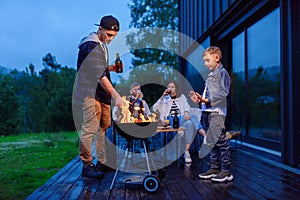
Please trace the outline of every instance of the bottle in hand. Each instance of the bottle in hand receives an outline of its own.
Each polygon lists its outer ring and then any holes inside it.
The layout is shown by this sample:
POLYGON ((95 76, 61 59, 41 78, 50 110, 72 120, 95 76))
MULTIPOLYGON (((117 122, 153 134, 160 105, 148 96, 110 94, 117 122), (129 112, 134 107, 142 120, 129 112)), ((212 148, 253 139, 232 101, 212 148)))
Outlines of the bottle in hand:
POLYGON ((116 53, 116 58, 115 63, 116 69, 116 73, 122 73, 123 71, 123 69, 122 62, 120 58, 119 53, 116 53))

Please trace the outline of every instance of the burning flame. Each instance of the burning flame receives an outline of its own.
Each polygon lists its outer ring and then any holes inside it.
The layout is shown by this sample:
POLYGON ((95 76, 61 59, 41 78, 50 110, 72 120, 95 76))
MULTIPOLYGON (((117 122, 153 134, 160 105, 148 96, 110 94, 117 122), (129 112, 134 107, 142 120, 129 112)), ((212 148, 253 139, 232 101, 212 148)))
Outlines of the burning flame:
POLYGON ((145 108, 138 106, 134 106, 131 102, 127 100, 125 96, 122 96, 123 99, 126 105, 126 106, 123 107, 118 109, 118 118, 120 123, 129 123, 148 122, 152 122, 156 121, 156 114, 152 113, 148 116, 145 113, 145 108))

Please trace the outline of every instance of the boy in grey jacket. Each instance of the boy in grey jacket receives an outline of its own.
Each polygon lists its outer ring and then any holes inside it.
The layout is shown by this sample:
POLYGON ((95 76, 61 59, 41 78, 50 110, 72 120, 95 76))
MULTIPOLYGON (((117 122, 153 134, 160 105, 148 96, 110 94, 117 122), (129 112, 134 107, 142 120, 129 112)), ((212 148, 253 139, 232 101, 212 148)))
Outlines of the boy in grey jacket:
POLYGON ((190 97, 195 103, 199 103, 202 109, 203 123, 208 125, 203 127, 207 132, 206 140, 207 144, 211 149, 210 154, 211 169, 203 173, 199 174, 199 177, 203 179, 211 179, 212 181, 221 182, 233 180, 233 176, 230 171, 230 147, 227 142, 225 133, 223 132, 226 113, 227 111, 227 105, 226 98, 229 94, 231 81, 228 73, 223 66, 221 62, 222 55, 221 51, 218 47, 212 46, 204 51, 202 56, 206 67, 210 70, 206 83, 203 95, 202 96, 198 93, 190 90, 190 97))

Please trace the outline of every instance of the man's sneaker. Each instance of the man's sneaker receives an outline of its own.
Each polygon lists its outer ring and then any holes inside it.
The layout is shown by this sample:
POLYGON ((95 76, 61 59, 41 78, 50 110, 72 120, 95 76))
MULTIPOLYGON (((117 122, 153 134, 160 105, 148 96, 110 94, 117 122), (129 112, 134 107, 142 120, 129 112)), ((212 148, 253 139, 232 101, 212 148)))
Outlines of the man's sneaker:
POLYGON ((93 163, 88 165, 83 165, 82 172, 82 176, 94 178, 102 178, 104 176, 103 172, 97 170, 95 165, 93 163))
POLYGON ((209 170, 203 173, 199 174, 199 178, 205 179, 209 179, 216 176, 220 173, 220 170, 216 169, 209 169, 209 170))
POLYGON ((96 170, 104 172, 110 171, 114 171, 114 169, 98 161, 97 160, 96 169, 96 170))
POLYGON ((192 161, 189 151, 185 151, 184 156, 186 164, 187 163, 191 163, 192 161))
POLYGON ((216 176, 211 178, 212 181, 218 182, 222 182, 234 180, 232 179, 234 178, 230 171, 222 171, 216 176))

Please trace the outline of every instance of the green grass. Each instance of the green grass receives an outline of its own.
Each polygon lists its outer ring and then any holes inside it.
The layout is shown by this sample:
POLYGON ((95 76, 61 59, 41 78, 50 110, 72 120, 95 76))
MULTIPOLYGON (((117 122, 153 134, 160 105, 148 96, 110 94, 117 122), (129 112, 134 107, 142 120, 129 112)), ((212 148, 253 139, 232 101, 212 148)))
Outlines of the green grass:
POLYGON ((24 199, 42 185, 70 161, 78 155, 78 136, 77 132, 61 132, 59 133, 22 134, 14 136, 0 137, 0 199, 24 199))

